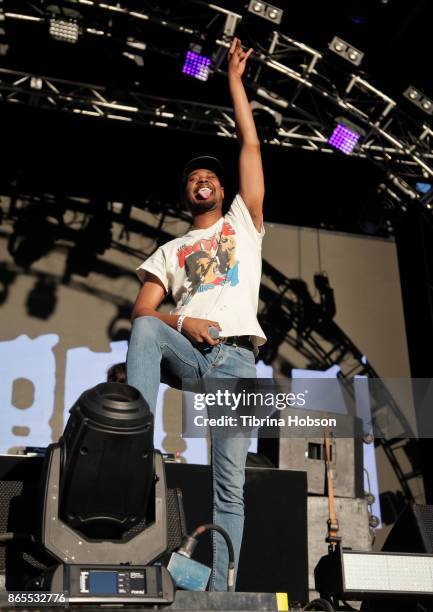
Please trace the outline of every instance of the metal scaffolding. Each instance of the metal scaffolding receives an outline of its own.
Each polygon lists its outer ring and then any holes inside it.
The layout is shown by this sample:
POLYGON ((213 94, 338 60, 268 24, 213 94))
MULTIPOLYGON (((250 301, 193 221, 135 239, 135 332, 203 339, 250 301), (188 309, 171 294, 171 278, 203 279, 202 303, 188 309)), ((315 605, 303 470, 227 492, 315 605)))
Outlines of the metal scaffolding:
MULTIPOLYGON (((428 122, 429 116, 421 113, 402 97, 398 102, 368 80, 364 74, 352 71, 355 67, 330 53, 319 51, 278 31, 270 30, 260 37, 254 30, 252 44, 257 52, 251 56, 249 72, 244 76, 253 100, 277 118, 275 128, 266 140, 268 144, 330 154, 336 151, 327 143, 330 132, 340 116, 351 120, 365 135, 351 155, 368 159, 383 169, 385 189, 394 203, 404 207, 410 201, 424 200, 414 184, 433 178, 433 131, 428 122)), ((0 98, 3 102, 35 106, 103 119, 131 122, 156 128, 184 130, 227 138, 236 137, 232 109, 172 97, 163 98, 132 91, 114 92, 105 87, 53 78, 46 76, 8 70, 0 70, 0 98)), ((145 11, 132 2, 97 2, 93 0, 63 0, 59 6, 80 11, 78 21, 82 35, 111 38, 112 34, 107 24, 116 19, 121 22, 125 48, 138 48, 145 54, 150 27, 153 31, 169 30, 188 40, 200 40, 213 49, 213 76, 223 73, 221 66, 232 37, 241 23, 248 27, 247 15, 238 14, 212 3, 195 0, 189 0, 192 14, 187 25, 173 2, 163 2, 145 11), (147 30, 137 39, 144 24, 147 30)), ((50 17, 43 0, 33 2, 5 0, 5 23, 21 20, 33 22, 39 28, 50 17)), ((167 50, 152 40, 152 51, 167 55, 167 50)))

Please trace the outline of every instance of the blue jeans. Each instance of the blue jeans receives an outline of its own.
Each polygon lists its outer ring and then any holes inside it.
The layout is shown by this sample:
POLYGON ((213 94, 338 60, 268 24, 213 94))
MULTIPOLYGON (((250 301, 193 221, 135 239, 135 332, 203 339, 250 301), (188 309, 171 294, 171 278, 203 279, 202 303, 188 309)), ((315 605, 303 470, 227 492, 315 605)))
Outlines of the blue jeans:
MULTIPOLYGON (((194 345, 184 336, 155 317, 144 316, 134 319, 127 357, 127 382, 141 392, 153 412, 155 411, 158 389, 161 381, 181 389, 182 378, 197 379, 205 377, 220 378, 256 378, 254 353, 246 348, 222 344, 215 346, 203 345, 199 347, 194 345)), ((244 437, 226 437, 212 433, 213 521, 227 531, 233 543, 235 554, 235 572, 237 569, 242 539, 244 520, 244 510, 243 491, 245 476, 245 463, 250 440, 244 437)), ((218 591, 225 591, 227 587, 227 573, 228 557, 225 541, 219 533, 213 535, 213 564, 209 590, 218 591)))

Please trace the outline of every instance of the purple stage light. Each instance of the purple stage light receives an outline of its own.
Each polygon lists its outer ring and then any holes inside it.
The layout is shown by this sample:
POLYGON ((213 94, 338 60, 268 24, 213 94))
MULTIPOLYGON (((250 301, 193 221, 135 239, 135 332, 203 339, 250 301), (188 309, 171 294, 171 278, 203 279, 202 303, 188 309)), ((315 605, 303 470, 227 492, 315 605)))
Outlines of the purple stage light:
POLYGON ((209 74, 209 70, 211 62, 211 59, 201 55, 193 51, 187 51, 186 57, 184 65, 182 71, 183 73, 203 81, 207 81, 209 74))
POLYGON ((339 122, 328 140, 328 143, 335 148, 340 151, 347 155, 351 154, 353 151, 360 138, 360 134, 350 129, 344 125, 339 122))

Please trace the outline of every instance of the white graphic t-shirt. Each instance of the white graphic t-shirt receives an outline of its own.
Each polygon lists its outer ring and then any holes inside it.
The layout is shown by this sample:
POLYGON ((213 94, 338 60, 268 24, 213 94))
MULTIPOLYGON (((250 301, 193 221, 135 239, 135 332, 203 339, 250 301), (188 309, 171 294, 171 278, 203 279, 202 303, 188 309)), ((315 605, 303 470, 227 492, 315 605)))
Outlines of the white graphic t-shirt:
POLYGON ((257 320, 258 299, 261 276, 261 246, 265 230, 262 223, 260 231, 256 229, 245 203, 238 193, 234 199, 228 213, 207 229, 193 229, 183 236, 172 240, 162 246, 136 269, 138 276, 143 282, 146 270, 158 277, 167 291, 172 293, 176 306, 172 313, 217 321, 222 329, 220 336, 250 335, 252 343, 257 347, 265 343, 266 337, 257 320))

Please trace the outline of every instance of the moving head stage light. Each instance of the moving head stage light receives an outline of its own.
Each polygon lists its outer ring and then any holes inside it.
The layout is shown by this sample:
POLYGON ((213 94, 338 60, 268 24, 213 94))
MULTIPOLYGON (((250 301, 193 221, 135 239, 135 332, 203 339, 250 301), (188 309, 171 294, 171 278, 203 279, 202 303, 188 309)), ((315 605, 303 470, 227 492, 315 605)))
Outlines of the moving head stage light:
POLYGON ((59 593, 67 591, 71 602, 120 603, 157 603, 172 602, 174 598, 173 584, 167 569, 158 565, 149 566, 167 551, 167 493, 164 468, 161 455, 153 450, 153 417, 141 394, 135 388, 119 383, 104 383, 84 392, 73 407, 63 435, 58 444, 51 445, 47 452, 42 480, 44 484, 40 542, 57 563, 29 588, 59 593))

